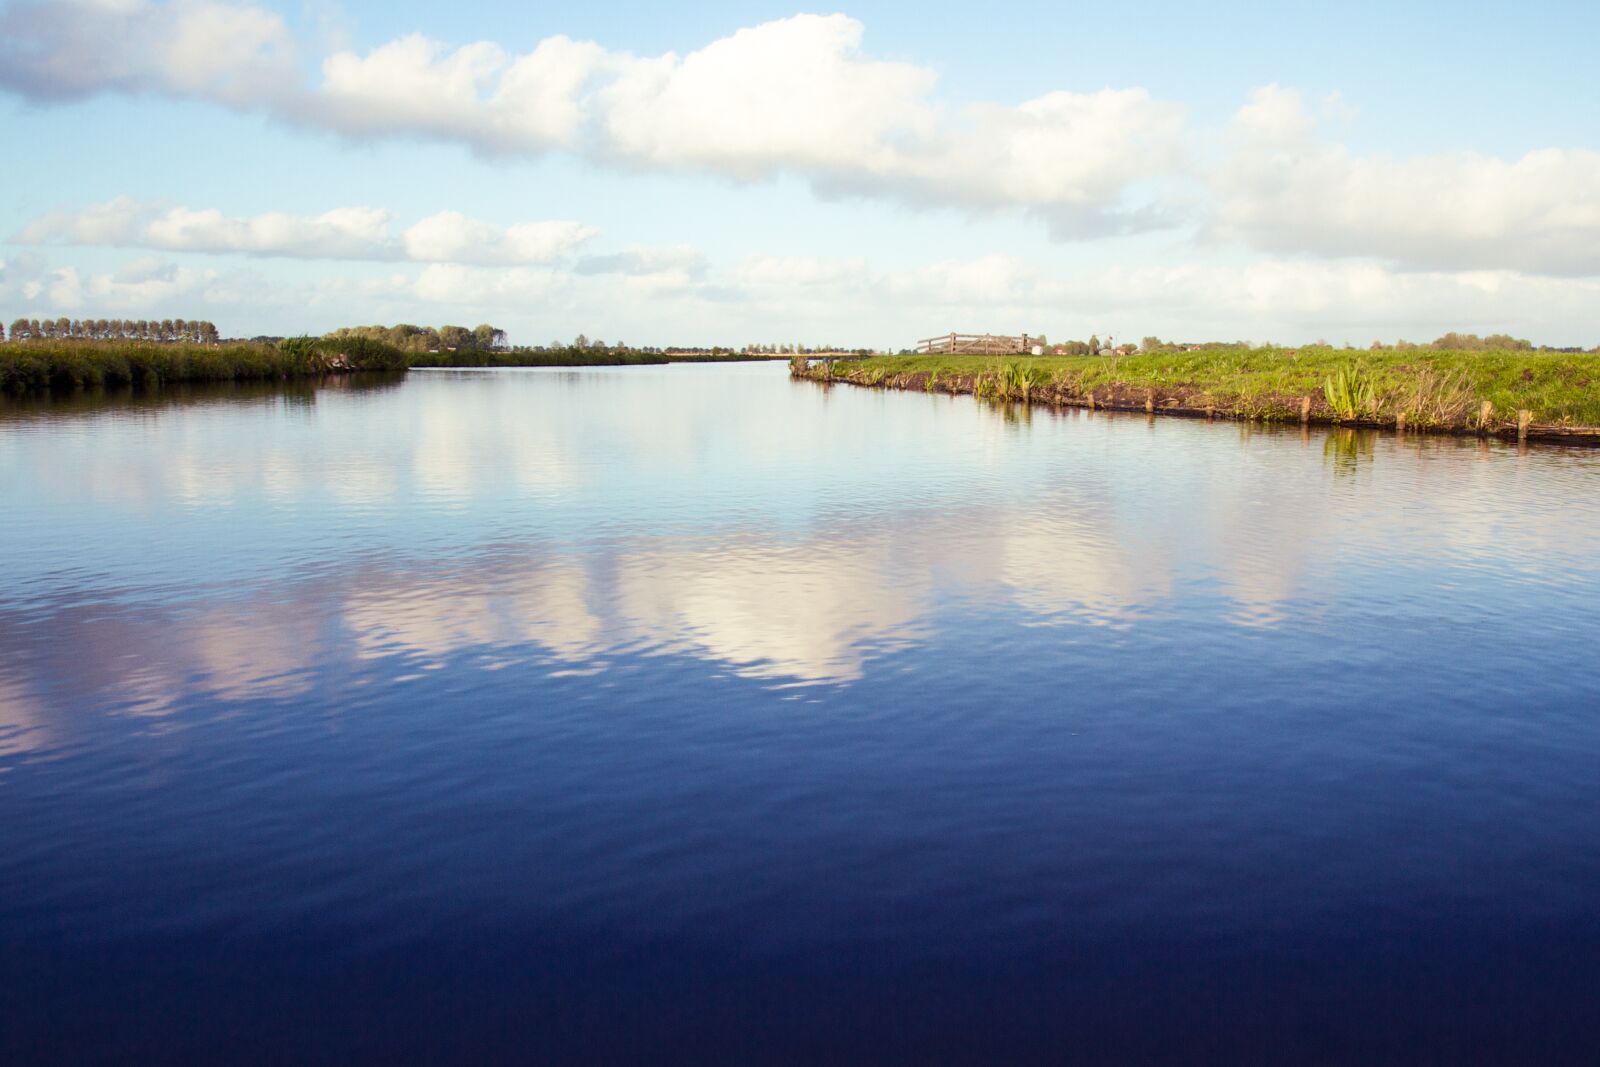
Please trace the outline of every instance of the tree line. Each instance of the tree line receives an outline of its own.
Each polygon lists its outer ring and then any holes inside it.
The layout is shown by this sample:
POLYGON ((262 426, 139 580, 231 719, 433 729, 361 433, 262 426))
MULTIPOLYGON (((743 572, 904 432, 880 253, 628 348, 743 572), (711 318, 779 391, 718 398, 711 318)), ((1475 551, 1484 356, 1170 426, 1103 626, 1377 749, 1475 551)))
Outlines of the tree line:
POLYGON ((471 329, 456 325, 445 325, 438 328, 402 323, 393 326, 375 325, 340 328, 327 335, 331 338, 354 337, 386 343, 404 352, 416 354, 451 351, 493 351, 505 349, 506 331, 489 324, 481 324, 471 329))
POLYGON ((178 319, 151 320, 95 319, 71 319, 62 317, 55 319, 15 319, 11 325, 8 338, 4 329, 0 326, 0 339, 16 342, 43 340, 117 340, 171 343, 218 344, 221 339, 216 327, 211 321, 178 319))

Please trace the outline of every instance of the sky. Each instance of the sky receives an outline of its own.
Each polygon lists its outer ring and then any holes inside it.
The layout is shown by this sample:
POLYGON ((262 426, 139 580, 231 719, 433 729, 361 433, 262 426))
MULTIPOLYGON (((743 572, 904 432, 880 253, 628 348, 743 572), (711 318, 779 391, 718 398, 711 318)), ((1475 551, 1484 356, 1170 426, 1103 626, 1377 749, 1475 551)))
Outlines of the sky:
POLYGON ((587 337, 639 345, 793 343, 899 348, 946 331, 1287 343, 1429 340, 1449 330, 1510 333, 1552 346, 1600 344, 1600 66, 1600 5, 1447 3, 857 3, 840 10, 716 2, 691 5, 172 0, 62 0, 0 3, 0 121, 5 157, 0 216, 0 317, 209 318, 228 336, 312 333, 363 323, 497 324, 521 345, 587 337))

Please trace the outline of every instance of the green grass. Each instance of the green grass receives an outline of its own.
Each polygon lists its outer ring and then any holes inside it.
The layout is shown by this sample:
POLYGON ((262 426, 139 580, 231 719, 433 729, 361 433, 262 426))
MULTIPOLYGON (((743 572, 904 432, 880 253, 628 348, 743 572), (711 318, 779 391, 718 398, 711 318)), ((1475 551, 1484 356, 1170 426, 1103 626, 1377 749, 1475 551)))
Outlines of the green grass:
POLYGON ((405 355, 391 346, 361 338, 292 338, 275 345, 239 341, 215 345, 118 341, 31 341, 0 344, 0 392, 21 393, 28 391, 159 385, 165 383, 267 380, 312 377, 335 371, 403 370, 407 364, 405 355))
POLYGON ((1491 427, 1515 425, 1519 409, 1530 410, 1537 425, 1600 427, 1600 354, 1523 351, 1448 351, 1425 348, 1373 351, 1312 347, 1294 349, 1233 347, 1187 352, 1157 352, 1123 356, 1000 357, 953 355, 883 357, 839 362, 824 373, 815 363, 804 375, 865 383, 868 376, 925 390, 932 375, 938 391, 968 392, 1004 400, 1083 400, 1093 393, 1103 404, 1108 396, 1141 404, 1148 393, 1157 407, 1173 399, 1190 411, 1213 407, 1218 415, 1286 420, 1299 419, 1302 404, 1309 397, 1315 420, 1392 424, 1403 414, 1408 426, 1423 428, 1476 428, 1482 401, 1493 403, 1491 427))

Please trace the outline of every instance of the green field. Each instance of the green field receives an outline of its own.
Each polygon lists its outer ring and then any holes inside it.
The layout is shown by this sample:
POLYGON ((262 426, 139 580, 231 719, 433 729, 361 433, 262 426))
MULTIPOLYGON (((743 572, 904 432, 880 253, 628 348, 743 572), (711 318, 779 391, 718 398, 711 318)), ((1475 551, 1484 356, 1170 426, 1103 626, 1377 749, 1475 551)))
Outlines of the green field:
POLYGON ((1530 411, 1534 423, 1551 427, 1600 427, 1600 353, 1441 350, 1420 347, 1371 351, 1325 347, 1279 348, 1214 347, 1190 352, 1161 351, 1123 356, 1004 357, 953 355, 879 357, 831 363, 791 361, 795 376, 875 386, 973 394, 997 399, 1100 406, 1188 413, 1210 412, 1220 417, 1291 421, 1300 419, 1308 401, 1311 421, 1455 430, 1498 430, 1516 426, 1520 410, 1530 411), (1488 421, 1480 425, 1484 400, 1492 405, 1488 421))

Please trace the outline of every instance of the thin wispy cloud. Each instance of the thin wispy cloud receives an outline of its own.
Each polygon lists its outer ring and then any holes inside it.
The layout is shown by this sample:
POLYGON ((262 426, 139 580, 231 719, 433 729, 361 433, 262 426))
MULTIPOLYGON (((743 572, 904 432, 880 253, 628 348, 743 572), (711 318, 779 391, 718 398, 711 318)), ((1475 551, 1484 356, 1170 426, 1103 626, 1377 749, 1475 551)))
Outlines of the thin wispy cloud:
POLYGON ((164 251, 294 258, 424 262, 475 265, 522 265, 552 262, 570 253, 599 233, 595 228, 573 221, 538 221, 501 227, 454 211, 438 212, 396 233, 392 214, 385 210, 364 206, 336 208, 313 216, 273 212, 244 217, 228 216, 218 209, 162 208, 124 196, 103 204, 46 214, 28 223, 11 240, 23 245, 66 244, 140 248, 164 251))

